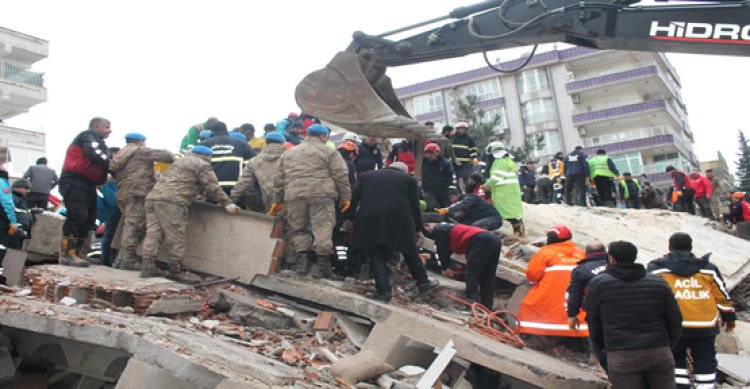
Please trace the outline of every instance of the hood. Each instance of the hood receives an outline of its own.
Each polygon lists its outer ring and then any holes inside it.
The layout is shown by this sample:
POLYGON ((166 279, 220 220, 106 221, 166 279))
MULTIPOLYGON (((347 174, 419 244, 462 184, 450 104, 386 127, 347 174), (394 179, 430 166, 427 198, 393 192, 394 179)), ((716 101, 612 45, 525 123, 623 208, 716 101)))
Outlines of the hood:
POLYGON ((584 263, 598 261, 602 261, 606 262, 608 258, 608 254, 605 252, 596 252, 589 254, 582 260, 578 262, 579 265, 584 263))
POLYGON ((708 263, 708 259, 706 257, 700 258, 696 257, 692 252, 675 250, 667 254, 663 257, 654 261, 654 263, 660 267, 667 268, 673 273, 680 276, 689 276, 699 272, 708 263))
POLYGON ((636 263, 618 263, 620 264, 609 265, 606 270, 606 272, 614 277, 624 281, 634 281, 638 280, 642 278, 646 275, 646 270, 643 265, 636 263))

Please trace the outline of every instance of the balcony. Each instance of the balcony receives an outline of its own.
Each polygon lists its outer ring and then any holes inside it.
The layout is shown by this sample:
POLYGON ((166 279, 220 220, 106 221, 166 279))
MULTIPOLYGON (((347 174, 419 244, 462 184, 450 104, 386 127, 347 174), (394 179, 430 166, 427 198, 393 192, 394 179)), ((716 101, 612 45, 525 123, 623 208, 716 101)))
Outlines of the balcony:
POLYGON ((615 143, 605 144, 598 146, 590 147, 584 150, 589 155, 595 155, 597 150, 602 149, 606 151, 610 154, 617 154, 637 150, 645 150, 655 148, 661 146, 673 146, 677 148, 674 135, 670 134, 661 135, 615 143))
POLYGON ((584 147, 589 148, 601 147, 606 145, 628 141, 642 139, 664 135, 673 134, 674 130, 668 126, 655 126, 608 134, 584 138, 582 139, 584 147))
POLYGON ((570 93, 604 86, 616 83, 642 78, 648 77, 659 74, 659 69, 655 64, 641 67, 624 71, 573 81, 566 84, 566 90, 570 93))
POLYGON ((43 74, 27 70, 8 62, 0 61, 0 117, 5 118, 9 118, 27 112, 32 106, 47 101, 47 92, 44 86, 43 74))
POLYGON ((671 106, 666 100, 662 99, 657 100, 648 100, 643 102, 616 107, 573 115, 572 120, 575 125, 583 125, 608 120, 612 120, 637 115, 654 112, 667 111, 674 121, 682 126, 682 120, 680 116, 671 106))
POLYGON ((31 71, 7 62, 0 62, 0 78, 11 81, 40 87, 44 88, 44 74, 42 73, 31 71))
POLYGON ((0 57, 15 62, 30 65, 47 57, 49 50, 49 45, 48 41, 12 30, 6 28, 0 27, 0 57))

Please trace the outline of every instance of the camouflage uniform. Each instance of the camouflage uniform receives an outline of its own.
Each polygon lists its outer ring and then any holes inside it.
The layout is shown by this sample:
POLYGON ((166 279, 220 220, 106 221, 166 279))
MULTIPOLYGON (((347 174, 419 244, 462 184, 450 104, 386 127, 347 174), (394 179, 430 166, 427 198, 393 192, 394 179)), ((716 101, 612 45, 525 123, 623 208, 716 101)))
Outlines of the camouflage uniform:
POLYGON ((110 164, 110 171, 115 175, 118 187, 117 196, 117 204, 122 213, 123 227, 121 245, 125 259, 124 268, 130 268, 136 248, 144 238, 146 231, 146 215, 144 206, 145 198, 155 185, 154 162, 163 162, 168 163, 173 161, 172 153, 168 150, 152 149, 147 147, 129 144, 120 151, 113 159, 110 164))
POLYGON ((212 168, 210 163, 201 159, 196 154, 188 154, 183 158, 177 161, 159 178, 153 189, 146 198, 145 206, 147 231, 143 246, 144 266, 147 261, 156 257, 160 244, 163 238, 170 260, 170 273, 180 273, 185 250, 185 236, 188 220, 188 207, 199 194, 204 194, 211 199, 225 206, 231 203, 230 199, 222 189, 212 168))
POLYGON ((273 203, 284 203, 287 210, 287 221, 292 245, 296 253, 300 253, 313 251, 320 257, 328 257, 332 252, 332 234, 335 223, 335 201, 349 201, 351 197, 347 166, 340 153, 326 145, 326 143, 315 137, 307 137, 303 143, 284 153, 279 159, 273 189, 273 203))
POLYGON ((720 179, 715 176, 710 181, 712 188, 712 195, 710 201, 710 205, 714 216, 717 218, 724 213, 721 208, 721 197, 724 193, 724 189, 720 179))
POLYGON ((237 202, 243 195, 248 193, 253 188, 257 182, 259 186, 264 207, 268 211, 273 202, 273 181, 279 159, 286 150, 282 144, 276 143, 269 143, 258 156, 248 161, 238 182, 233 188, 230 196, 233 202, 237 202))

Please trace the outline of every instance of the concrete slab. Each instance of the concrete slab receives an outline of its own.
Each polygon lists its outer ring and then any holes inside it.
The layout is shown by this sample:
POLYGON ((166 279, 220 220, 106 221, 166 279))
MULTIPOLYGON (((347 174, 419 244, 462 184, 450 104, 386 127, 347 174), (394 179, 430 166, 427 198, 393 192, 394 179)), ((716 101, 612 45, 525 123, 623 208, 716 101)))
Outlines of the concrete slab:
POLYGON ((716 355, 718 363, 717 369, 733 379, 731 380, 740 385, 746 385, 750 384, 750 370, 748 370, 748 366, 750 366, 750 356, 746 355, 742 355, 722 354, 720 353, 716 355))
POLYGON ((56 258, 59 256, 60 244, 62 236, 62 226, 66 218, 59 214, 51 212, 44 212, 35 216, 34 224, 32 226, 33 233, 26 249, 30 254, 30 260, 39 260, 47 258, 56 258))
POLYGON ((27 253, 28 252, 7 248, 3 261, 3 274, 6 279, 6 285, 11 286, 20 285, 23 277, 23 274, 27 253))
POLYGON ((190 296, 164 296, 150 305, 146 311, 146 315, 170 315, 195 312, 200 311, 203 307, 204 303, 203 299, 190 296))
POLYGON ((457 356, 465 360, 482 365, 528 383, 542 387, 588 389, 607 387, 607 383, 590 372, 582 370, 577 366, 530 349, 520 349, 498 342, 493 341, 475 332, 454 324, 441 322, 403 307, 382 304, 371 301, 360 295, 344 291, 331 285, 329 281, 324 282, 291 278, 258 276, 253 281, 252 285, 280 294, 310 301, 371 319, 376 325, 361 350, 369 350, 385 360, 389 353, 395 349, 396 343, 405 338, 439 349, 452 339, 456 346, 457 356))

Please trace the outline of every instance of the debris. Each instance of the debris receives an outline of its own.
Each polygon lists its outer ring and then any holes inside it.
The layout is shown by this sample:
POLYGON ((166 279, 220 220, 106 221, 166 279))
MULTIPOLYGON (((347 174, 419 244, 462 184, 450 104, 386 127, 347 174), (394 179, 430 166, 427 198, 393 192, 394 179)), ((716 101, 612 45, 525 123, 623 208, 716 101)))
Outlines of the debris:
POLYGON ((337 312, 334 316, 335 316, 337 322, 349 339, 357 348, 361 349, 364 343, 369 335, 369 330, 365 327, 355 322, 345 315, 337 312))
POLYGON ((317 317, 316 321, 313 325, 313 331, 328 331, 332 329, 333 325, 334 318, 332 312, 320 312, 317 317))
POLYGON ((24 265, 25 265, 27 253, 24 251, 7 248, 2 264, 2 274, 6 279, 5 283, 9 286, 20 285, 23 278, 24 265))
POLYGON ((718 363, 718 370, 727 375, 727 380, 738 386, 742 386, 750 384, 750 370, 748 370, 748 366, 750 366, 750 356, 746 355, 735 355, 718 353, 716 356, 718 363))
POLYGON ((193 288, 195 289, 203 287, 215 285, 223 283, 231 282, 236 281, 240 278, 238 277, 233 277, 229 278, 221 278, 214 280, 204 282, 192 285, 193 288))
POLYGON ((393 371, 393 367, 378 358, 370 351, 363 351, 355 355, 340 359, 331 365, 331 373, 337 378, 342 380, 350 385, 356 384, 361 381, 376 378, 383 374, 393 371))
POLYGON ((449 340, 447 343, 439 353, 437 357, 421 378, 417 384, 417 389, 431 389, 438 380, 443 372, 455 355, 457 351, 452 340, 449 340))
POLYGON ((14 293, 13 297, 23 297, 28 296, 32 294, 32 290, 28 288, 26 288, 14 293))
POLYGON ((325 347, 321 347, 316 350, 325 357, 329 362, 334 363, 338 361, 339 359, 335 354, 325 347))
POLYGON ((275 305, 268 301, 251 296, 245 295, 227 290, 222 289, 215 291, 208 304, 218 312, 227 312, 228 317, 235 323, 252 327, 259 327, 269 329, 286 329, 292 327, 292 320, 284 313, 277 310, 275 305))
POLYGON ((148 307, 145 313, 148 316, 161 316, 179 314, 196 312, 202 310, 204 306, 203 300, 192 296, 165 296, 155 301, 148 307))
POLYGON ((69 306, 73 305, 77 303, 77 300, 74 298, 66 296, 67 297, 63 297, 60 301, 60 303, 64 305, 69 306))
POLYGON ((205 320, 201 322, 200 325, 205 328, 211 330, 218 326, 220 323, 220 321, 216 320, 205 320))

